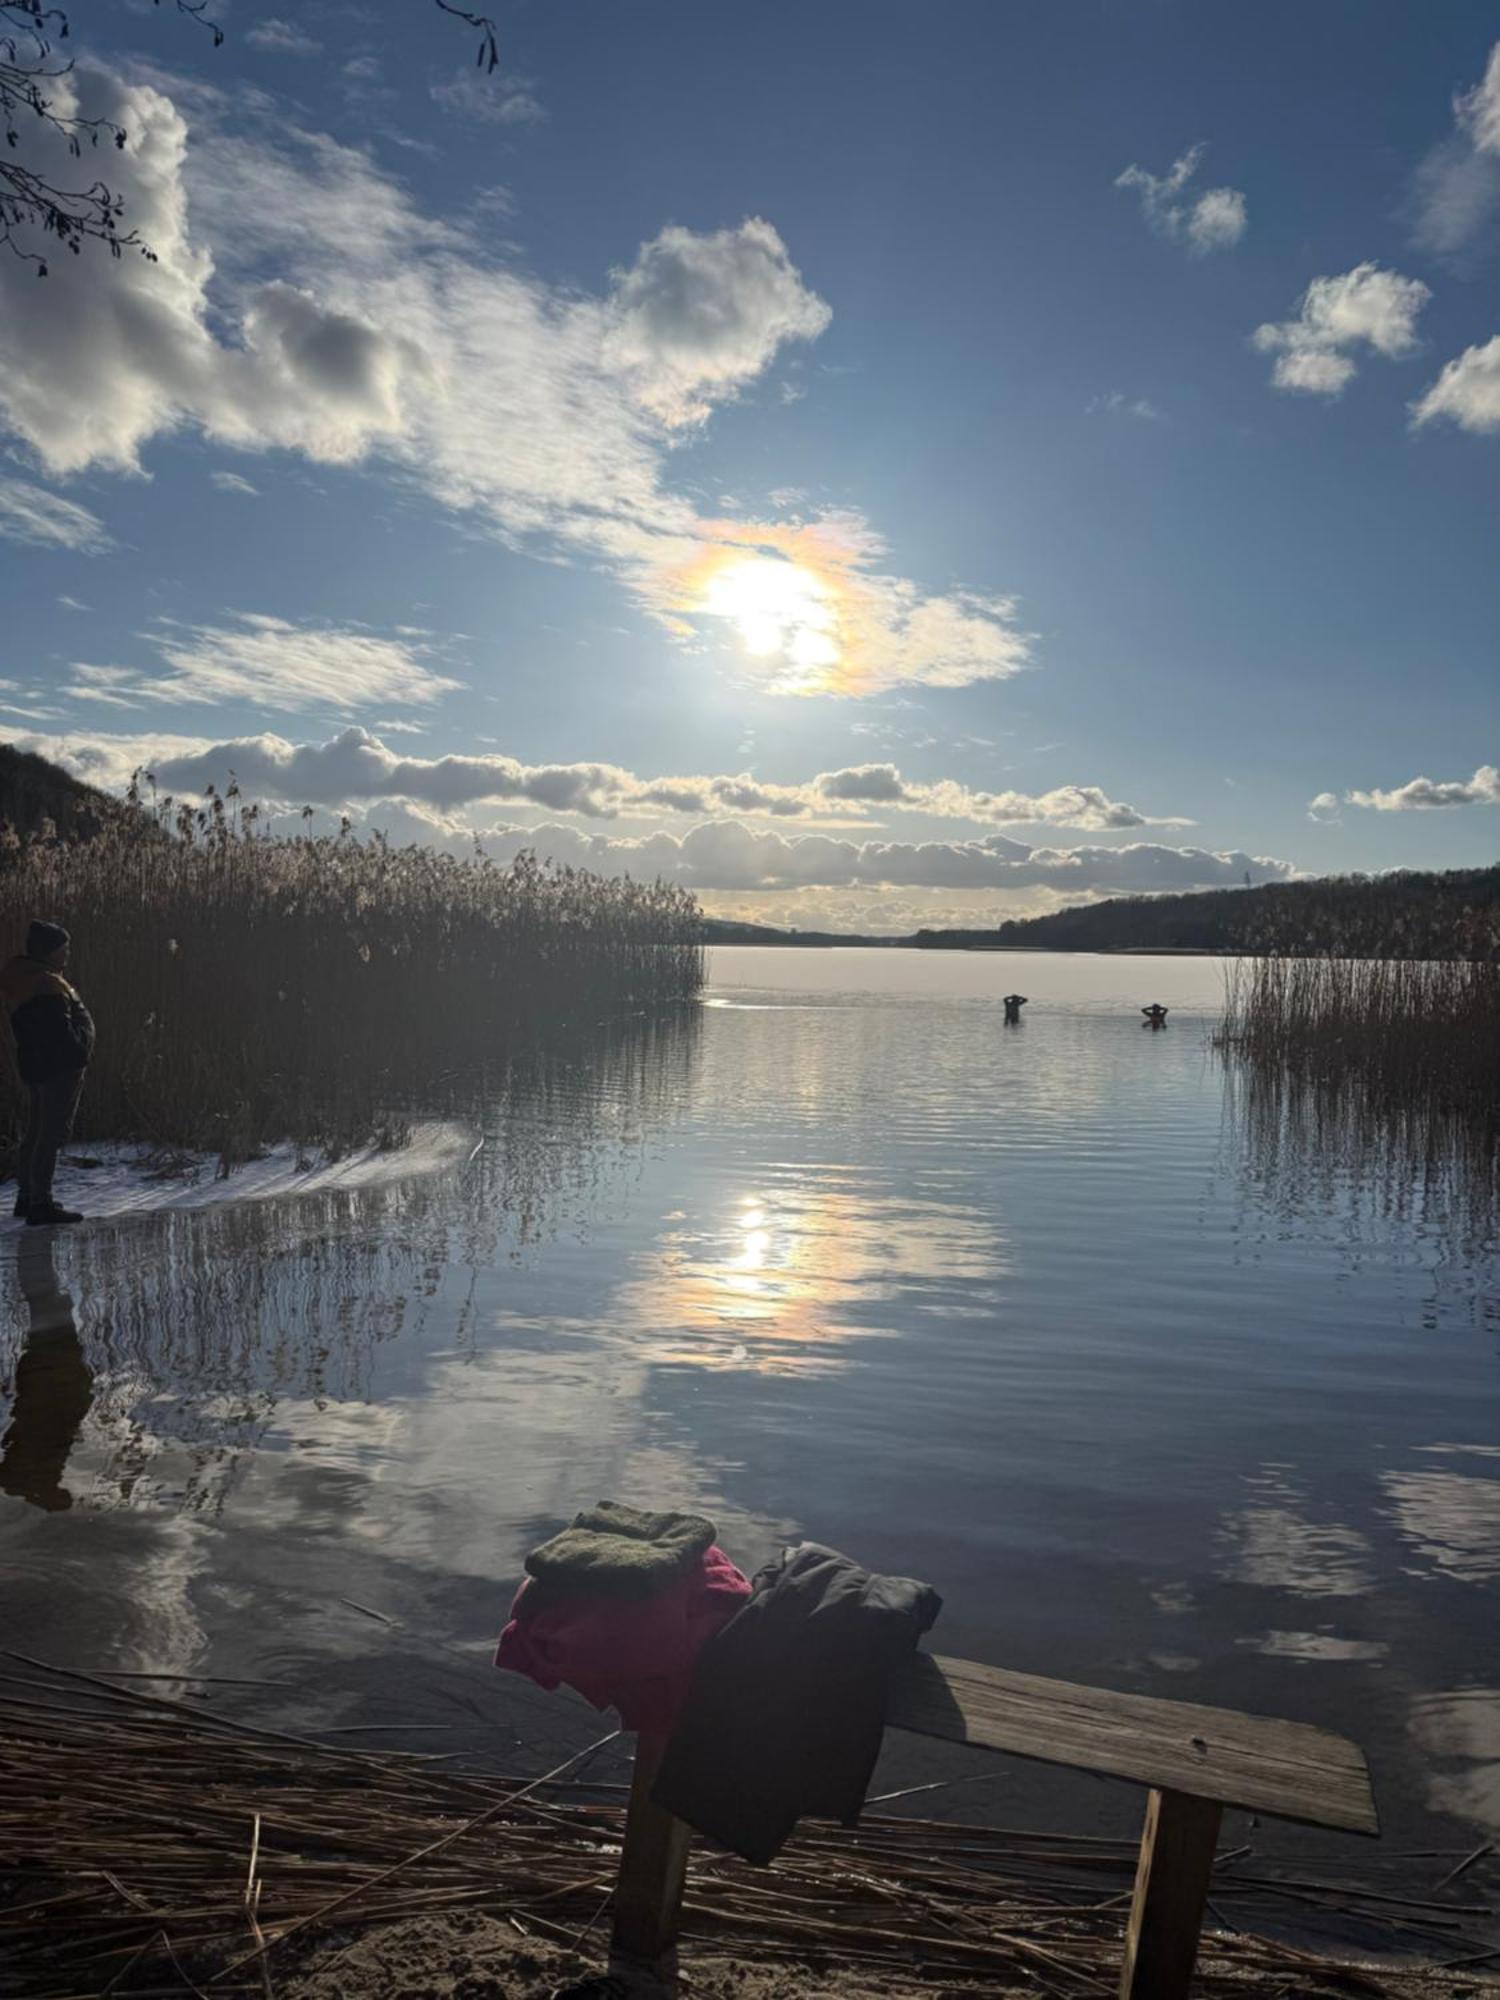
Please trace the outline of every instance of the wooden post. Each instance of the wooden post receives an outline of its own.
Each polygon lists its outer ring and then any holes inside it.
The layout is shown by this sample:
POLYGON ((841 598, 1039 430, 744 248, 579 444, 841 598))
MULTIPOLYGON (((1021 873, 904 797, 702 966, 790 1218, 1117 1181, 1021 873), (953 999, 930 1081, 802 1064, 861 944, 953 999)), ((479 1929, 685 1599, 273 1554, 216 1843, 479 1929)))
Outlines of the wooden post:
POLYGON ((1220 1804, 1171 1790, 1152 1790, 1149 1795, 1120 1987, 1121 2000, 1188 2000, 1222 1813, 1220 1804))
POLYGON ((676 1969, 672 1957, 677 1939, 691 1831, 687 1825, 653 1804, 649 1795, 664 1749, 664 1742, 643 1737, 638 1740, 614 1908, 611 1954, 661 1977, 670 1986, 676 1969))

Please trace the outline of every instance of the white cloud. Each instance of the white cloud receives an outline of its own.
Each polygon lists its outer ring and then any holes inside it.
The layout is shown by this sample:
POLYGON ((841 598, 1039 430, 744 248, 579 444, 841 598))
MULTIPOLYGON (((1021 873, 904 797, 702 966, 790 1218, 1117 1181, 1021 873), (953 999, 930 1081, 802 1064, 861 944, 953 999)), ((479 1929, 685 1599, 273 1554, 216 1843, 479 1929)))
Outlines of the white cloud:
POLYGON ((1426 285, 1366 262, 1341 275, 1314 279, 1298 302, 1296 317, 1286 322, 1262 324, 1252 338, 1257 349, 1277 355, 1272 381, 1277 388, 1297 392, 1337 396, 1357 369, 1349 350, 1367 346, 1388 359, 1400 359, 1416 351, 1416 319, 1432 294, 1426 285))
POLYGON ((737 227, 702 236, 673 225, 642 247, 632 267, 615 273, 604 345, 605 360, 621 372, 645 407, 672 426, 704 421, 715 403, 732 397, 762 373, 780 347, 791 340, 815 340, 831 322, 830 307, 805 285, 775 227, 756 217, 737 227))
POLYGON ((1243 192, 1226 186, 1194 192, 1190 187, 1207 148, 1200 142, 1181 155, 1165 175, 1157 176, 1137 165, 1127 167, 1115 180, 1115 187, 1138 191, 1143 215, 1153 229, 1168 239, 1185 243, 1192 254, 1203 255, 1238 244, 1248 225, 1248 210, 1243 192))
POLYGON ((1240 191, 1225 187, 1210 190, 1203 194, 1192 207, 1187 220, 1186 231, 1190 246, 1200 255, 1216 249, 1231 247, 1244 235, 1248 222, 1246 199, 1240 191))
POLYGON ((1094 396, 1087 405, 1085 413, 1091 415, 1100 414, 1119 415, 1145 421, 1164 421, 1164 413, 1145 397, 1129 398, 1119 390, 1094 396))
POLYGON ((651 879, 659 875, 698 890, 781 891, 788 889, 878 887, 1009 890, 1049 887, 1067 894, 1160 892, 1241 885, 1247 872, 1253 881, 1289 879, 1295 872, 1289 863, 1266 857, 1142 843, 1116 847, 1033 848, 998 834, 968 842, 855 842, 823 835, 789 836, 753 830, 733 820, 701 825, 680 836, 663 832, 633 840, 587 834, 563 825, 494 828, 483 835, 486 850, 503 860, 529 847, 549 857, 599 871, 651 879))
POLYGON ((481 121, 515 126, 542 123, 548 116, 529 82, 519 79, 500 80, 471 68, 461 72, 455 78, 431 85, 430 95, 444 110, 481 121))
MULTIPOLYGON (((352 726, 325 741, 296 744, 272 733, 221 741, 177 738, 172 749, 154 750, 152 738, 129 737, 112 753, 109 738, 91 739, 90 770, 96 773, 110 762, 126 775, 144 760, 152 763, 172 791, 200 793, 235 776, 246 794, 272 804, 339 807, 398 798, 447 814, 482 803, 517 802, 591 818, 730 817, 743 815, 840 823, 898 812, 989 826, 1049 825, 1099 832, 1189 825, 1183 818, 1152 817, 1090 785, 1063 785, 1041 794, 974 789, 952 780, 911 782, 892 764, 867 764, 826 771, 794 784, 762 780, 750 774, 642 776, 611 763, 592 761, 531 765, 499 752, 422 757, 405 755, 362 726, 352 726)), ((107 705, 134 705, 145 699, 178 698, 180 677, 186 676, 193 700, 219 699, 233 678, 259 702, 277 706, 353 705, 391 663, 383 642, 363 633, 299 632, 272 621, 246 621, 243 633, 193 632, 167 656, 178 677, 146 683, 134 669, 110 666, 77 667, 71 695, 107 705)), ((77 755, 82 737, 68 736, 39 749, 64 761, 77 755)), ((398 651, 396 668, 405 676, 427 670, 398 651)))
POLYGON ((114 545, 99 519, 87 509, 32 483, 16 479, 0 478, 0 536, 31 545, 97 556, 110 550, 114 545))
POLYGON ((432 671, 414 645, 360 628, 301 625, 261 614, 241 614, 234 626, 165 626, 149 635, 166 671, 142 672, 125 667, 78 664, 65 695, 117 707, 163 704, 247 702, 279 713, 318 709, 350 710, 375 705, 429 704, 461 684, 432 671))
POLYGON ((1435 781, 1421 775, 1392 790, 1350 790, 1345 795, 1345 802, 1354 806, 1389 812, 1451 809, 1471 805, 1500 805, 1500 769, 1492 765, 1478 767, 1469 780, 1435 781))
POLYGON ((268 17, 255 23, 246 31, 245 41, 262 52, 297 56, 310 56, 321 52, 323 45, 297 23, 276 17, 268 17))
POLYGON ((1469 133, 1477 151, 1500 154, 1500 41, 1491 49, 1484 77, 1478 85, 1455 100, 1455 115, 1458 123, 1469 133))
POLYGON ((226 470, 216 470, 210 473, 211 483, 219 490, 226 493, 249 497, 259 497, 259 490, 248 480, 236 473, 226 470))
POLYGON ((1436 417, 1448 417, 1462 429, 1481 436, 1500 430, 1500 334, 1481 346, 1471 347, 1446 364, 1438 379, 1413 406, 1414 421, 1421 425, 1436 417))
POLYGON ((1309 819, 1319 824, 1337 824, 1340 801, 1337 795, 1329 790, 1319 793, 1309 801, 1307 811, 1309 819))
POLYGON ((1453 98, 1454 132, 1435 147, 1417 170, 1413 201, 1417 239, 1424 247, 1453 258, 1481 237, 1500 214, 1500 41, 1492 47, 1481 83, 1453 98))
MULTIPOLYGON (((367 154, 305 130, 261 92, 230 100, 209 87, 170 79, 125 81, 94 68, 58 83, 66 107, 121 123, 130 142, 111 163, 112 180, 158 260, 65 259, 43 285, 13 260, 0 260, 0 311, 12 333, 0 386, 0 417, 54 474, 95 466, 136 473, 154 440, 188 427, 246 451, 292 450, 320 460, 378 462, 511 544, 550 558, 601 565, 680 638, 737 635, 698 617, 677 580, 712 551, 762 545, 776 526, 708 520, 666 481, 677 436, 760 377, 787 342, 815 338, 829 322, 829 307, 805 285, 774 226, 760 219, 705 234, 666 228, 595 297, 553 287, 488 254, 481 234, 425 216, 367 154)), ((954 686, 1016 672, 1031 651, 1008 598, 979 592, 932 593, 882 566, 885 550, 855 513, 797 526, 803 538, 821 536, 837 573, 837 604, 818 643, 827 671, 763 675, 772 690, 861 694, 911 681, 954 686)))

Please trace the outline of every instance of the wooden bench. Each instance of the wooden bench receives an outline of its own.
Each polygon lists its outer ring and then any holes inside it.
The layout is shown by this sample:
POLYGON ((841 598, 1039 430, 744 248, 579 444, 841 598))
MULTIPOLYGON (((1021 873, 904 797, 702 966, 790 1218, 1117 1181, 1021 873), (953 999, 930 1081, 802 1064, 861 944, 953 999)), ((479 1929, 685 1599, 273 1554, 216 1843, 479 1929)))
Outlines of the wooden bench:
MULTIPOLYGON (((1134 1782, 1149 1790, 1120 1987, 1121 2000, 1183 2000, 1189 1994, 1223 1809, 1235 1807, 1312 1826, 1373 1836, 1379 1829, 1366 1761, 1356 1745, 1317 1728, 1230 1711, 1103 1690, 918 1653, 892 1690, 887 1725, 940 1739, 1134 1782)), ((691 1830, 649 1802, 661 1746, 642 1743, 638 1748, 615 1904, 613 1951, 622 1964, 667 1967, 676 1942, 691 1830)))

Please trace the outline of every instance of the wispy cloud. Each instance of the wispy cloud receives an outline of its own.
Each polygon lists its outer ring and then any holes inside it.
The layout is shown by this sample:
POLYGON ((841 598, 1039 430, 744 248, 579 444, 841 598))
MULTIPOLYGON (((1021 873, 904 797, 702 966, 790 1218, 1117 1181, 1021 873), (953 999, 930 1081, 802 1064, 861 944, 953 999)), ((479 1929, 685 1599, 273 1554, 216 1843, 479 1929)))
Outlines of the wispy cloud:
MULTIPOLYGON (((0 390, 4 418, 55 474, 95 465, 135 472, 155 438, 187 425, 245 451, 292 450, 319 460, 384 464, 517 548, 603 566, 684 641, 716 634, 753 670, 767 656, 747 646, 739 620, 681 599, 681 581, 710 555, 757 550, 772 567, 740 582, 764 589, 773 612, 787 592, 774 563, 797 560, 778 537, 817 535, 849 593, 833 625, 858 653, 829 662, 821 680, 788 655, 766 685, 789 692, 863 693, 904 680, 949 685, 1012 672, 1029 654, 1008 600, 991 592, 930 592, 886 565, 878 537, 851 511, 824 525, 708 522, 669 480, 675 443, 719 406, 758 386, 787 344, 815 340, 829 325, 830 308, 802 278, 776 228, 763 218, 707 233, 664 228, 594 296, 556 288, 491 255, 479 231, 431 219, 364 153, 301 129, 267 98, 234 105, 211 89, 174 80, 130 81, 93 69, 58 83, 68 108, 118 121, 131 135, 111 174, 158 263, 67 260, 46 285, 25 284, 20 265, 0 262, 0 307, 15 332, 0 390)), ((784 618, 778 627, 794 642, 807 626, 784 618)))
POLYGON ((1286 322, 1262 324, 1252 338, 1258 350, 1277 355, 1272 377, 1274 387, 1288 391, 1337 397, 1358 369, 1352 352, 1366 347, 1389 359, 1404 358, 1417 350, 1416 320, 1432 294, 1426 284, 1366 262, 1339 276, 1314 278, 1299 301, 1294 317, 1286 322))
POLYGON ((249 497, 258 497, 259 489, 241 475, 227 470, 215 470, 210 475, 211 483, 219 490, 226 493, 249 497))
POLYGON ((248 702, 276 713, 326 709, 349 711, 376 706, 428 705, 461 684, 433 670, 419 645, 353 627, 298 625, 277 617, 245 613, 228 626, 163 626, 146 635, 161 660, 157 671, 79 663, 61 693, 69 697, 124 708, 147 704, 202 705, 248 702))
POLYGON ((27 481, 0 478, 0 536, 39 547, 61 549, 88 555, 107 553, 114 545, 99 519, 85 507, 27 481))
POLYGON ((1145 221, 1160 235, 1183 244, 1192 254, 1201 256, 1236 245, 1248 227, 1247 203, 1243 192, 1227 186, 1196 190, 1192 186, 1207 147, 1201 142, 1180 155, 1165 175, 1155 175, 1134 163, 1116 177, 1115 187, 1138 192, 1145 221))
POLYGON ((1087 403, 1085 413, 1091 415, 1102 414, 1127 417, 1143 421, 1165 421, 1164 412, 1144 397, 1129 397, 1117 390, 1106 394, 1096 395, 1087 403))
POLYGON ((534 125, 546 121, 547 114, 530 79, 510 78, 504 79, 469 68, 451 79, 432 84, 429 95, 446 111, 484 122, 510 126, 534 125))
POLYGON ((1500 221, 1500 44, 1492 47, 1483 78, 1474 88, 1457 94, 1453 101, 1454 130, 1432 150, 1417 169, 1412 202, 1416 239, 1423 248, 1457 259, 1500 221))
POLYGON ((265 53, 293 56, 311 56, 321 52, 323 44, 298 23, 277 17, 267 17, 249 26, 244 38, 249 45, 265 53))

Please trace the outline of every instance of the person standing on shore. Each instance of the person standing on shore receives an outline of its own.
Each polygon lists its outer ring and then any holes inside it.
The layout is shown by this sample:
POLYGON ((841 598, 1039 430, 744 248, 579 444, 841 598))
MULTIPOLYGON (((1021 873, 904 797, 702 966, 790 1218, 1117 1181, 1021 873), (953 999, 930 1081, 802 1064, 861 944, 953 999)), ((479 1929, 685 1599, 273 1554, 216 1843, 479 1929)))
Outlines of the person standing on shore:
POLYGON ((35 919, 29 926, 24 954, 11 959, 0 972, 0 995, 12 1028, 18 1073, 28 1097, 28 1121, 18 1154, 16 1215, 33 1227, 78 1222, 82 1214, 59 1206, 53 1198, 53 1180, 59 1151, 69 1137, 94 1043, 95 1027, 86 1005, 63 974, 71 946, 68 932, 57 924, 35 919))

